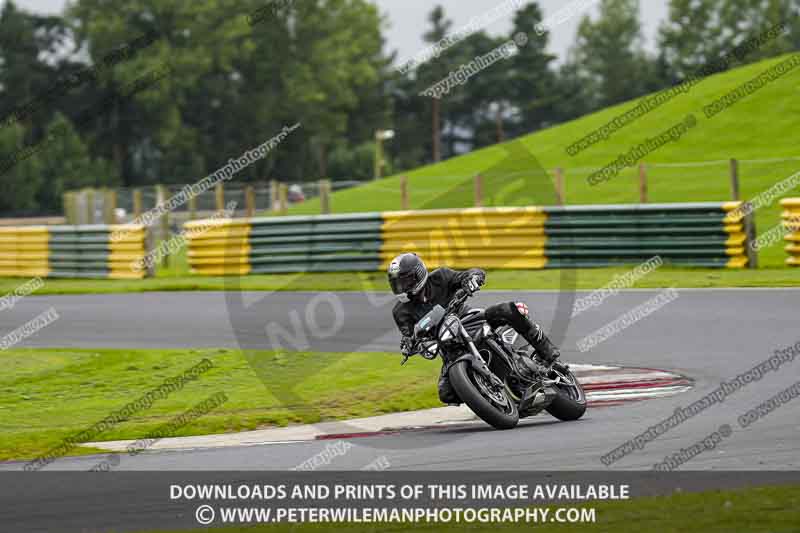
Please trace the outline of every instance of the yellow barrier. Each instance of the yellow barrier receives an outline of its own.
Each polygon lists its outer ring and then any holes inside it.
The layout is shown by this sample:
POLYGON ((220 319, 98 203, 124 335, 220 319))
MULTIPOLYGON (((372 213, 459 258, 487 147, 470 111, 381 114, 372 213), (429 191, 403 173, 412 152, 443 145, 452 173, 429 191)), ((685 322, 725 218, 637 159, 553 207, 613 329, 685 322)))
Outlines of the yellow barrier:
POLYGON ((49 272, 49 234, 46 226, 30 226, 28 227, 0 227, 0 276, 47 276, 49 272))
POLYGON ((192 273, 206 275, 247 275, 250 271, 249 261, 251 249, 249 245, 250 223, 248 219, 220 219, 218 220, 205 220, 188 222, 184 225, 188 248, 187 256, 192 273))
POLYGON ((781 201, 780 203, 783 208, 782 217, 783 225, 789 232, 784 238, 788 243, 784 249, 789 255, 785 263, 790 266, 800 267, 800 198, 789 198, 781 201))
POLYGON ((725 252, 730 258, 727 265, 730 268, 743 268, 747 265, 749 261, 745 244, 747 240, 745 225, 745 217, 742 213, 743 202, 736 201, 722 203, 722 209, 726 214, 723 220, 723 226, 724 230, 729 236, 726 242, 726 248, 725 252))
POLYGON ((109 247, 109 256, 107 260, 109 269, 108 277, 114 279, 141 279, 145 277, 146 269, 137 270, 131 266, 142 261, 146 254, 146 228, 141 225, 114 225, 109 228, 115 238, 110 240, 109 247))
POLYGON ((479 264, 485 268, 502 269, 517 269, 542 268, 546 267, 545 248, 546 241, 544 225, 548 216, 539 208, 533 207, 482 208, 389 212, 383 214, 381 257, 382 267, 386 268, 393 257, 404 252, 415 252, 424 257, 427 265, 432 268, 447 266, 454 268, 468 268, 479 264))

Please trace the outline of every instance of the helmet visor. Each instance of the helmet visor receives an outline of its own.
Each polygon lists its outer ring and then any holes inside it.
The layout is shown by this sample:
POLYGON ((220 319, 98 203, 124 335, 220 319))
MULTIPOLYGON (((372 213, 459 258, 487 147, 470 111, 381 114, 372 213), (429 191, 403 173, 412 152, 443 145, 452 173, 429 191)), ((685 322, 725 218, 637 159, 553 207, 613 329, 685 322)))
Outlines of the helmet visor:
POLYGON ((405 294, 413 291, 419 282, 418 276, 413 271, 408 273, 393 275, 395 276, 389 276, 389 280, 392 291, 395 295, 401 294, 405 294))

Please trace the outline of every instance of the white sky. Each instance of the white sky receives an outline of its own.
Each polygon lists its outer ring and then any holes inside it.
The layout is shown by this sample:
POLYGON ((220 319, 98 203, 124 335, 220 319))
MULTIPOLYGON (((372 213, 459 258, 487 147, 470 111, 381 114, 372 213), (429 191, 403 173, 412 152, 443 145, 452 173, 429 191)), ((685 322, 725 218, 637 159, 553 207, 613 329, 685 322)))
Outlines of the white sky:
MULTIPOLYGON (((422 34, 427 28, 427 15, 437 4, 442 5, 448 18, 454 21, 454 28, 466 25, 472 17, 479 16, 508 0, 369 0, 379 6, 381 12, 387 16, 389 23, 386 33, 389 48, 398 50, 398 60, 408 59, 426 46, 422 39, 422 34)), ((576 11, 577 15, 572 17, 552 30, 550 37, 550 50, 559 57, 559 62, 563 60, 569 47, 573 42, 579 21, 584 12, 593 12, 596 8, 597 0, 538 0, 546 18, 564 10, 576 11)), ((667 0, 640 0, 641 17, 646 46, 650 50, 654 49, 654 38, 659 22, 665 18, 668 11, 667 0)), ((60 12, 67 0, 16 0, 16 4, 31 11, 46 13, 60 12)), ((507 33, 511 26, 511 17, 493 23, 486 29, 490 34, 507 33)))

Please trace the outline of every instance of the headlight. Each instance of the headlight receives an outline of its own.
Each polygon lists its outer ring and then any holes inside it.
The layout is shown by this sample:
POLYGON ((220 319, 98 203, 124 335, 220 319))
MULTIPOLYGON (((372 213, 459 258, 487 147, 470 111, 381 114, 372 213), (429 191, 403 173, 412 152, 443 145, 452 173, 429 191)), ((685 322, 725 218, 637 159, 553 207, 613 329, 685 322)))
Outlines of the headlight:
POLYGON ((438 355, 438 342, 431 341, 423 346, 423 350, 421 355, 427 359, 435 359, 438 355))
POLYGON ((459 320, 455 316, 451 315, 446 318, 440 328, 439 337, 440 341, 445 342, 452 339, 457 335, 459 326, 459 320))

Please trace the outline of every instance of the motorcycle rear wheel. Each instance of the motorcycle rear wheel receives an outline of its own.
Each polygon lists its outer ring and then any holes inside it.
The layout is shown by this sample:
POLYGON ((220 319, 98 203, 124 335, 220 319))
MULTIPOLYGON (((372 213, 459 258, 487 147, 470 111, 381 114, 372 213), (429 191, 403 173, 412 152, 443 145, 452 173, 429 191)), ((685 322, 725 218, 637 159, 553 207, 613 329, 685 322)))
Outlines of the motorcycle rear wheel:
POLYGON ((545 410, 554 417, 562 421, 572 421, 580 419, 585 413, 587 407, 585 394, 582 387, 573 374, 567 367, 559 366, 554 368, 555 371, 568 381, 562 385, 557 386, 558 390, 558 395, 545 410))
POLYGON ((503 389, 501 393, 504 402, 492 398, 487 390, 486 396, 482 391, 486 386, 478 382, 482 377, 474 372, 468 361, 462 361, 450 367, 448 375, 452 385, 460 398, 474 413, 488 424, 497 429, 512 429, 518 424, 519 415, 516 403, 508 397, 508 393, 503 389))

